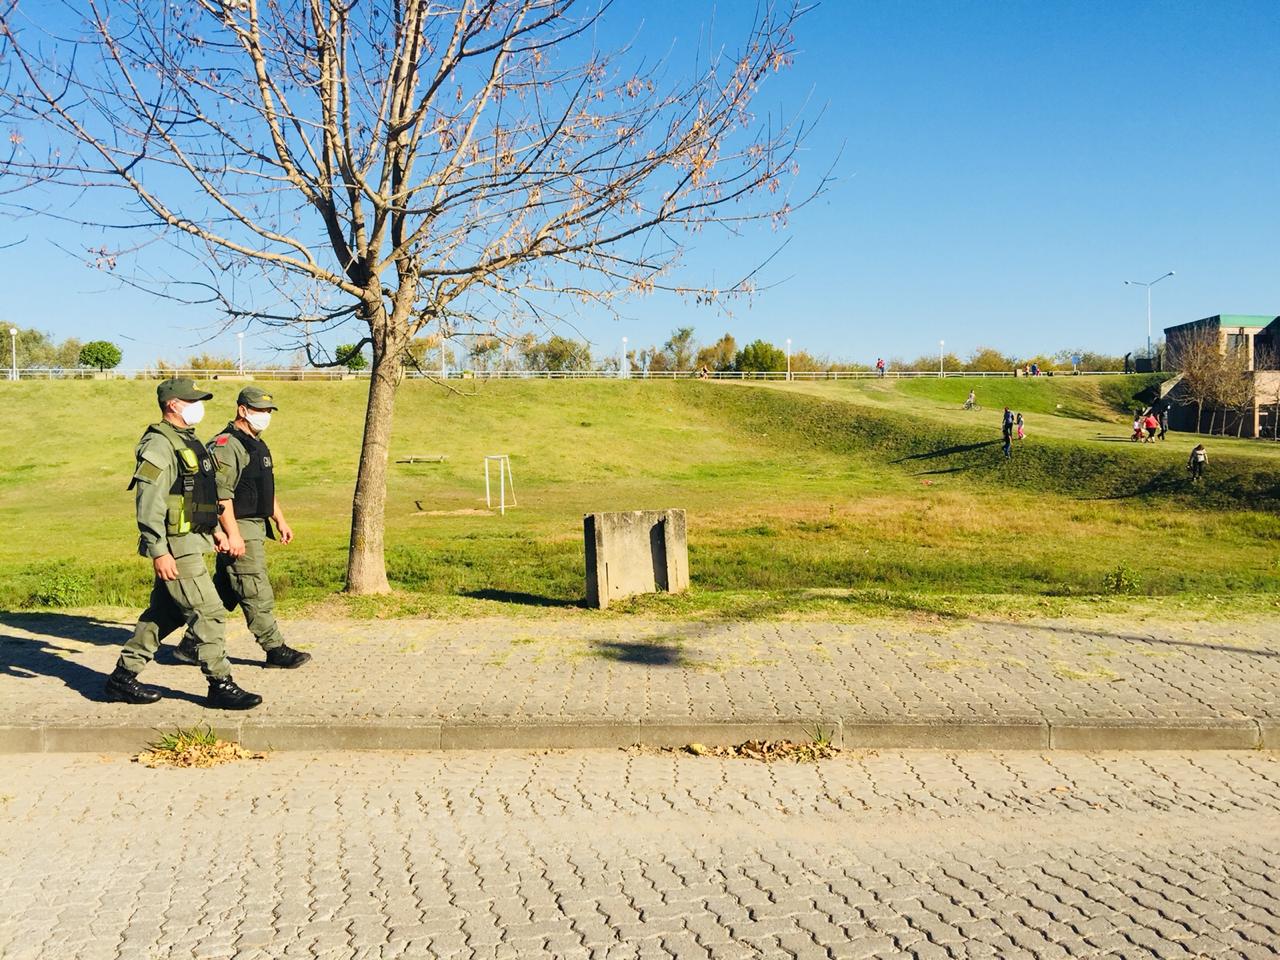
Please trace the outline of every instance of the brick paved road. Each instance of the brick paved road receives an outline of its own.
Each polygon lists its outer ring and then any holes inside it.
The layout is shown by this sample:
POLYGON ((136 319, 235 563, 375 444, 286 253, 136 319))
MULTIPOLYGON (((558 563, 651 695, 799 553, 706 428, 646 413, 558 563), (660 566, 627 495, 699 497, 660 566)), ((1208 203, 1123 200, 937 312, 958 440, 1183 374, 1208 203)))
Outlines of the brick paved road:
MULTIPOLYGON (((315 663, 299 671, 263 671, 260 652, 239 626, 230 642, 238 681, 267 698, 253 718, 361 722, 391 719, 468 721, 697 720, 841 718, 1072 719, 1280 718, 1280 623, 1110 628, 1063 623, 942 626, 751 623, 673 625, 583 620, 570 622, 497 620, 456 623, 390 622, 294 622, 285 625, 292 642, 315 653, 315 663)), ((0 617, 0 723, 100 721, 157 725, 203 718, 204 685, 196 668, 159 663, 146 670, 144 680, 165 689, 167 700, 145 709, 95 702, 129 629, 66 616, 0 617)))
POLYGON ((294 754, 207 771, 147 770, 122 759, 69 756, 8 758, 0 790, 0 953, 6 960, 91 958, 762 957, 1274 957, 1280 940, 1280 756, 1265 753, 1129 754, 872 753, 806 766, 611 752, 561 754, 294 754))

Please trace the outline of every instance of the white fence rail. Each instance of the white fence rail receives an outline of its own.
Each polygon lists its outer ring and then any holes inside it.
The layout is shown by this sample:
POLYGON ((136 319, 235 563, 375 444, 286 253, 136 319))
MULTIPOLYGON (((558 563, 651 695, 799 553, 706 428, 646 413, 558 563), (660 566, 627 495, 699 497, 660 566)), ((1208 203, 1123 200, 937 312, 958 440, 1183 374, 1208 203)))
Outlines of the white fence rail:
MULTIPOLYGON (((224 370, 168 369, 162 371, 149 369, 99 371, 79 369, 36 368, 5 369, 0 379, 43 380, 127 379, 158 380, 178 376, 202 380, 228 380, 333 381, 369 378, 369 371, 350 372, 333 369, 247 369, 242 373, 224 370)), ((708 373, 706 380, 807 381, 935 378, 1011 378, 1025 375, 1012 371, 984 372, 949 371, 886 371, 883 376, 875 371, 793 371, 745 372, 729 371, 708 373)), ((451 370, 446 374, 449 380, 587 380, 610 379, 654 380, 699 379, 697 371, 633 371, 625 378, 616 370, 577 370, 567 371, 499 370, 493 371, 451 370)), ((1108 376, 1123 375, 1121 371, 1044 371, 1038 376, 1108 376)), ((405 371, 408 379, 443 379, 439 371, 424 373, 405 371)))

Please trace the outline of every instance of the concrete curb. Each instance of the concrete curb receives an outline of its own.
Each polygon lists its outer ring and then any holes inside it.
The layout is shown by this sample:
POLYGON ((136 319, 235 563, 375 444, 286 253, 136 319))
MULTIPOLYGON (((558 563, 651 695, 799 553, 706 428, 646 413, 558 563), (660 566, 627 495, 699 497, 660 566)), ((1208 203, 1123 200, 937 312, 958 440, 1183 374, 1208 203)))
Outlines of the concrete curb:
MULTIPOLYGON (((214 723, 214 730, 225 739, 237 740, 250 749, 280 751, 359 750, 448 750, 621 748, 630 746, 675 747, 697 742, 710 746, 726 746, 757 739, 811 740, 820 732, 838 746, 853 749, 1015 750, 1179 750, 1280 749, 1280 720, 1237 718, 1146 720, 1073 719, 1054 721, 1033 718, 1001 720, 938 718, 876 719, 857 717, 786 720, 770 718, 696 722, 684 719, 607 722, 549 722, 400 720, 370 723, 259 721, 238 718, 214 723)), ((0 726, 0 754, 72 752, 137 752, 168 726, 34 723, 0 726)))

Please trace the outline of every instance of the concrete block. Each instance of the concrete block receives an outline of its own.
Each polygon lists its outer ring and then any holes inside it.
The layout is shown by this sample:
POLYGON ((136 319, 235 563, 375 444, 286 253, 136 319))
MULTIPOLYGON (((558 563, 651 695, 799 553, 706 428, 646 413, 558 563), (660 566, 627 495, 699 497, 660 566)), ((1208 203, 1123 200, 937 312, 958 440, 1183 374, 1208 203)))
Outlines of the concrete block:
POLYGON ((27 726, 0 726, 0 754, 44 752, 43 727, 36 725, 27 726))
POLYGON ((786 740, 798 743, 811 742, 820 730, 837 746, 842 746, 841 721, 833 719, 784 721, 771 718, 756 722, 743 720, 721 722, 655 721, 641 723, 638 744, 651 747, 679 747, 694 743, 716 747, 733 746, 751 740, 786 740))
POLYGON ((1054 749, 1088 750, 1188 750, 1211 749, 1256 749, 1261 745, 1262 737, 1258 723, 1251 719, 1215 719, 1198 720, 1123 720, 1055 721, 1050 724, 1050 743, 1054 749))
POLYGON ((1030 719, 986 720, 945 718, 879 722, 858 718, 842 721, 843 746, 848 749, 869 748, 895 749, 978 750, 1000 750, 1047 749, 1050 745, 1049 727, 1045 721, 1030 719))
POLYGON ((440 745, 443 750, 494 749, 582 749, 627 747, 639 742, 641 728, 638 723, 513 723, 467 723, 447 724, 442 728, 440 745))
POLYGON ((441 726, 437 724, 341 724, 337 723, 297 724, 266 721, 259 723, 246 720, 240 732, 239 742, 247 749, 266 751, 391 750, 439 750, 441 741, 441 726))
POLYGON ((1260 745, 1262 749, 1271 750, 1280 750, 1280 719, 1264 719, 1259 721, 1261 741, 1260 745))
POLYGON ((100 725, 96 724, 70 725, 49 724, 44 729, 44 751, 51 752, 137 753, 145 749, 148 744, 157 740, 164 728, 142 725, 100 725))
POLYGON ((684 510, 669 510, 587 514, 584 519, 584 541, 586 557, 587 606, 606 609, 612 601, 635 595, 657 592, 679 593, 688 589, 689 578, 686 519, 684 510))

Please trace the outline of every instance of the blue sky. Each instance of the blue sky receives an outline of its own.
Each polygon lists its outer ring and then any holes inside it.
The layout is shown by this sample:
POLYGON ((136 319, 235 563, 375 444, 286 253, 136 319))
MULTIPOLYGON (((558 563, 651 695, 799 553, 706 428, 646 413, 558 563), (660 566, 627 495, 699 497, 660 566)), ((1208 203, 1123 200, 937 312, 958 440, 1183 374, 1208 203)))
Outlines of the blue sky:
MULTIPOLYGON (((1280 5, 1273 2, 825 2, 801 21, 797 65, 764 91, 759 105, 820 119, 802 162, 805 177, 835 162, 838 181, 781 234, 755 228, 739 239, 694 245, 688 262, 720 282, 748 268, 784 238, 790 241, 763 277, 778 284, 729 317, 659 296, 625 305, 626 319, 588 318, 580 328, 604 355, 626 334, 633 345, 661 342, 675 325, 693 325, 704 342, 729 329, 741 342, 760 336, 825 355, 862 360, 935 352, 940 338, 961 355, 984 343, 1018 354, 1074 346, 1124 353, 1146 339, 1143 292, 1122 282, 1178 271, 1154 291, 1155 326, 1221 312, 1280 314, 1280 85, 1275 79, 1274 54, 1280 47, 1280 5)), ((82 338, 127 336, 125 365, 182 357, 212 330, 214 315, 117 288, 53 244, 86 248, 99 240, 29 218, 1 228, 8 239, 27 238, 0 258, 5 320, 82 338)), ((656 49, 692 52, 701 23, 715 5, 687 0, 618 0, 613 27, 656 49)), ((715 36, 731 39, 745 4, 734 1, 716 11, 715 36)), ((273 359, 269 333, 248 331, 248 358, 273 359)), ((235 336, 225 334, 208 347, 232 355, 235 336)))

